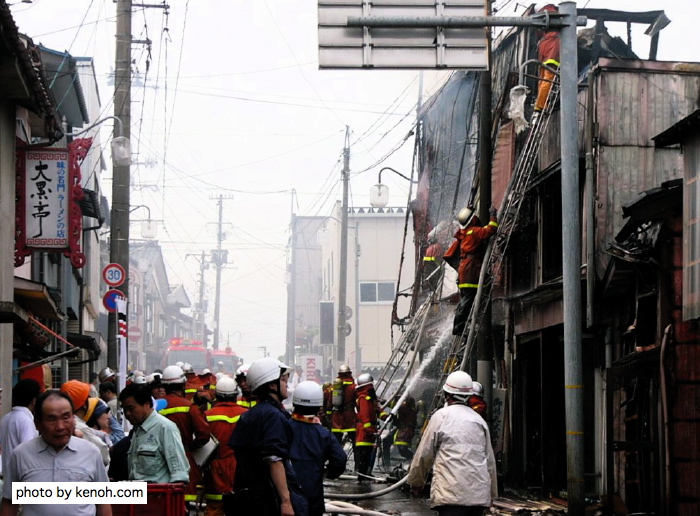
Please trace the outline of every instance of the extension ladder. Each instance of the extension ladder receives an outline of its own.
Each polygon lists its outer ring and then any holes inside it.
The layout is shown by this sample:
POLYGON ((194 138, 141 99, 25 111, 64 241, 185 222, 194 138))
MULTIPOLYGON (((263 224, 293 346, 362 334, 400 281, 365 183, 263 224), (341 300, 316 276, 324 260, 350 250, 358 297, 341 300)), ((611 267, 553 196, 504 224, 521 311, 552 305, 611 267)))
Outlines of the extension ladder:
POLYGON ((465 368, 490 301, 494 279, 498 276, 511 236, 516 226, 520 210, 533 169, 554 107, 558 101, 560 88, 558 82, 553 82, 549 94, 545 108, 533 122, 525 144, 517 162, 510 180, 499 211, 498 229, 496 234, 489 243, 483 262, 477 294, 465 327, 465 334, 455 336, 438 381, 432 404, 428 413, 431 414, 443 404, 443 396, 442 387, 448 375, 455 370, 465 368))

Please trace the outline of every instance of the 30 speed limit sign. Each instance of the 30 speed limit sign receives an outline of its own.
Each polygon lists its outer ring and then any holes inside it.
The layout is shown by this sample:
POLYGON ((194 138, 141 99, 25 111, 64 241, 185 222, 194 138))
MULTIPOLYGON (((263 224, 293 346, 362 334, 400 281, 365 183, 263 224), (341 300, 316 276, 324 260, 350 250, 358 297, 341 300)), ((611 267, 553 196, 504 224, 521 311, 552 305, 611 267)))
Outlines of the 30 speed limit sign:
POLYGON ((117 287, 123 284, 125 280, 125 270, 120 264, 114 263, 110 263, 104 267, 102 273, 102 277, 106 284, 111 287, 117 287))

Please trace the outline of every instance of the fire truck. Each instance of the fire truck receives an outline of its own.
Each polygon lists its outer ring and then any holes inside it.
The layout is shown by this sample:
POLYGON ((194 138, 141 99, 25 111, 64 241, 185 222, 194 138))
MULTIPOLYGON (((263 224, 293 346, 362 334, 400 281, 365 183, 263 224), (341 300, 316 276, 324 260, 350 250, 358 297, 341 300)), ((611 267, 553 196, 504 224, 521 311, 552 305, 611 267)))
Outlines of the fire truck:
POLYGON ((209 352, 204 346, 202 342, 188 339, 175 338, 168 341, 168 346, 163 358, 161 365, 163 369, 169 365, 173 365, 180 361, 184 363, 188 363, 192 365, 196 373, 201 373, 203 369, 210 367, 210 359, 209 352))
POLYGON ((228 347, 222 350, 211 350, 211 368, 212 372, 219 372, 218 362, 223 362, 223 370, 226 374, 233 375, 237 369, 240 360, 235 351, 232 351, 230 347, 228 347))

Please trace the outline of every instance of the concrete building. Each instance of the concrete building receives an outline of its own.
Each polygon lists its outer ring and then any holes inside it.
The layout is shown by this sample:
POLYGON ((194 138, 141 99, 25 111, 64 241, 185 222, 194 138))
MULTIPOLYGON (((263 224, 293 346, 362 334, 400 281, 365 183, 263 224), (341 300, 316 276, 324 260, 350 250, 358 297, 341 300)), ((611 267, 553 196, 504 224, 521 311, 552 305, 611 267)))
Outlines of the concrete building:
MULTIPOLYGON (((408 225, 406 209, 388 207, 380 209, 356 207, 348 211, 348 227, 347 316, 346 348, 344 354, 336 355, 335 344, 323 347, 324 364, 332 357, 336 363, 347 362, 357 371, 357 364, 361 364, 361 370, 379 371, 386 363, 392 352, 392 324, 408 312, 415 272, 415 265, 413 257, 413 226, 409 216, 408 225), (399 275, 401 256, 405 248, 407 256, 399 275)), ((321 254, 321 301, 337 301, 339 294, 340 235, 341 205, 337 202, 332 216, 327 218, 320 230, 321 254)), ((334 313, 337 317, 337 303, 334 303, 334 313)), ((334 319, 333 328, 337 325, 334 319)))

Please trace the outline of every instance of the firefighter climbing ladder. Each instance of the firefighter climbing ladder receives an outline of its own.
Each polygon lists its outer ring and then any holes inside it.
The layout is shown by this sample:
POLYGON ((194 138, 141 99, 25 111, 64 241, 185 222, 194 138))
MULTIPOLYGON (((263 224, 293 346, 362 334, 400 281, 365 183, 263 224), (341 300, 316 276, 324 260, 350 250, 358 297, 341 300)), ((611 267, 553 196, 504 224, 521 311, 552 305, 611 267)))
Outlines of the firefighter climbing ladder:
POLYGON ((554 107, 559 99, 559 81, 552 83, 544 111, 533 122, 530 132, 513 172, 499 211, 499 225, 496 235, 489 244, 481 271, 478 292, 465 327, 466 334, 455 336, 441 373, 428 415, 440 406, 443 395, 441 388, 449 374, 461 366, 465 365, 473 348, 476 337, 490 301, 494 278, 498 276, 511 236, 517 224, 519 213, 538 153, 554 107))

